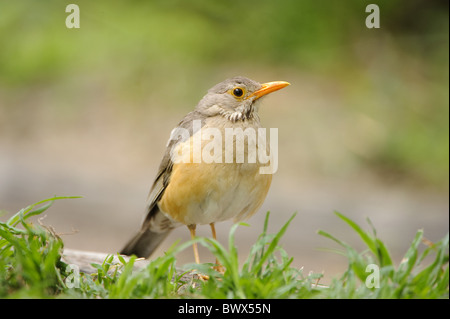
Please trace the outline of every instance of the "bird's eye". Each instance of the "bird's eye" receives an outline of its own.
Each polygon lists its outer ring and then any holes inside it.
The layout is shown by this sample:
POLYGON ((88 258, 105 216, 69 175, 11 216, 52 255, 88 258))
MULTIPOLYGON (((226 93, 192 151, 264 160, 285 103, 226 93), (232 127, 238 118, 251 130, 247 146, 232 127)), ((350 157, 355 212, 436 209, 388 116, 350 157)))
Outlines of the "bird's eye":
POLYGON ((232 91, 232 94, 236 97, 240 98, 241 97, 244 95, 244 89, 237 87, 236 89, 235 87, 232 91))

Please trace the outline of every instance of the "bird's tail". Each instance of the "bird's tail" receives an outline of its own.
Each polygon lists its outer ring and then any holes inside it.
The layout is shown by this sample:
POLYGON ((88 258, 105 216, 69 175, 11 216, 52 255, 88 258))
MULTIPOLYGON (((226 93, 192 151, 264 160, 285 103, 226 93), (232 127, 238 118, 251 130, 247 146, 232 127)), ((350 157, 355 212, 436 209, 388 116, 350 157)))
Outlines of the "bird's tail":
POLYGON ((135 255, 138 257, 148 258, 151 255, 170 232, 170 230, 161 233, 152 231, 148 228, 140 231, 129 241, 121 251, 120 254, 129 255, 127 256, 135 255))

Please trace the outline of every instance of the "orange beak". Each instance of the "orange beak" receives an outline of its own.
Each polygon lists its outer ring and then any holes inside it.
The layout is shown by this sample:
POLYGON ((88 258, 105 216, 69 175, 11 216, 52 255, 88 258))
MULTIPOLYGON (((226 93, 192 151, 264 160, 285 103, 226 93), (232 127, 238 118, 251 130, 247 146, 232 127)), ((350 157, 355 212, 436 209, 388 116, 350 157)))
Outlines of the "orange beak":
POLYGON ((290 85, 290 83, 283 81, 276 81, 272 82, 268 82, 261 85, 263 86, 258 90, 251 94, 248 98, 254 97, 255 100, 260 98, 265 95, 281 89, 285 87, 290 85))

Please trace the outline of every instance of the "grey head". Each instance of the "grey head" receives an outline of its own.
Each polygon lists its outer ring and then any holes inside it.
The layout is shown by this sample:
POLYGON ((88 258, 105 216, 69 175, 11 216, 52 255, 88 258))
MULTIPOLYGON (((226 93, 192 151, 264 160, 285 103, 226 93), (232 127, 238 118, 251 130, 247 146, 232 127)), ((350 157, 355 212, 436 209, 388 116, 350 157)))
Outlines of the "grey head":
POLYGON ((256 110, 255 103, 258 97, 253 93, 262 88, 261 84, 253 80, 241 76, 237 76, 226 80, 209 89, 207 94, 203 97, 197 106, 196 111, 206 116, 222 116, 234 122, 238 121, 247 120, 253 117, 256 110))

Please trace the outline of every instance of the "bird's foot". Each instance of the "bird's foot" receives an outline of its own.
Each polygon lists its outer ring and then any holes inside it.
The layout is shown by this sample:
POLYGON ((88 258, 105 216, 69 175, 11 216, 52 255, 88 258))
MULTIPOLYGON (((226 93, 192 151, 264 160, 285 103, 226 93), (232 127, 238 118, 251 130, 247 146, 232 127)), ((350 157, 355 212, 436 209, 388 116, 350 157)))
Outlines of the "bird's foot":
POLYGON ((211 268, 213 269, 219 273, 223 275, 225 273, 226 269, 226 268, 219 263, 220 264, 217 264, 211 268))
POLYGON ((207 275, 203 274, 196 274, 196 277, 199 279, 204 282, 209 280, 211 278, 207 275))
MULTIPOLYGON (((216 271, 220 274, 222 275, 225 273, 226 269, 226 268, 219 263, 212 267, 212 269, 216 271)), ((197 273, 195 274, 195 278, 196 278, 204 282, 208 281, 210 278, 210 276, 205 274, 197 273)))

